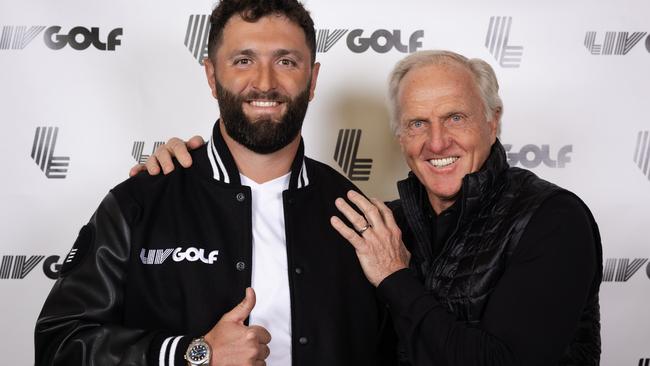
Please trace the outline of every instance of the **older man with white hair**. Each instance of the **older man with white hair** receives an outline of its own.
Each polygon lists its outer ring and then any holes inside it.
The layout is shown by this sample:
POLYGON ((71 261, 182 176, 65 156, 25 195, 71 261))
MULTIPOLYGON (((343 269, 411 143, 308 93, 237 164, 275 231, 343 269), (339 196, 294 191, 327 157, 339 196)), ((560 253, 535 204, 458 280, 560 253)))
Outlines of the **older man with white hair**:
POLYGON ((367 200, 357 192, 349 192, 348 197, 361 211, 362 216, 342 199, 337 199, 336 205, 355 228, 348 227, 337 216, 331 219, 332 224, 355 248, 366 276, 389 305, 402 348, 411 363, 419 365, 598 365, 600 353, 600 332, 598 294, 602 268, 602 252, 598 228, 589 210, 577 196, 525 170, 508 166, 504 149, 496 137, 503 109, 494 72, 486 62, 446 51, 424 51, 410 55, 397 64, 390 76, 390 96, 393 112, 392 125, 411 171, 408 178, 398 183, 400 199, 385 205, 377 199, 367 200))

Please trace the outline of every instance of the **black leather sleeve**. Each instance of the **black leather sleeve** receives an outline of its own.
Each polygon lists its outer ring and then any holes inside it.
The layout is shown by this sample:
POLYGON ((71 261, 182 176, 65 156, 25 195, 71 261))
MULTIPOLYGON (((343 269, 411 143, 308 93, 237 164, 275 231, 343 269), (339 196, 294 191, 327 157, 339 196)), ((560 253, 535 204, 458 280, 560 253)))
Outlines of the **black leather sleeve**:
MULTIPOLYGON (((159 359, 168 360, 168 354, 159 355, 162 343, 170 343, 167 335, 141 329, 132 329, 122 325, 124 294, 124 284, 131 246, 131 230, 121 211, 114 195, 110 192, 102 202, 90 221, 82 230, 73 248, 66 258, 60 272, 60 277, 55 283, 44 305, 36 325, 35 334, 35 365, 159 365, 159 359)), ((189 342, 178 338, 176 344, 189 342)), ((163 365, 177 363, 173 359, 163 365)), ((179 354, 174 359, 179 360, 179 354)))

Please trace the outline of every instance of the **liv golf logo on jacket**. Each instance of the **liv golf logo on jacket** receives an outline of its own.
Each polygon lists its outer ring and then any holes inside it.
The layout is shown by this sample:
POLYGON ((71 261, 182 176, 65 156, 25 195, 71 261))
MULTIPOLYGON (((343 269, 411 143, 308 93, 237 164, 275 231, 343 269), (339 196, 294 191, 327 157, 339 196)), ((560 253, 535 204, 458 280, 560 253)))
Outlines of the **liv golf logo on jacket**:
POLYGON ((634 161, 637 165, 641 172, 650 179, 650 172, 649 168, 650 156, 650 146, 649 131, 639 131, 637 135, 637 140, 636 147, 634 155, 634 161))
MULTIPOLYGON (((592 55, 625 55, 637 45, 648 33, 646 32, 603 32, 599 33, 594 31, 588 31, 585 36, 584 45, 592 55)), ((645 47, 648 52, 650 52, 650 35, 645 40, 645 47)))
POLYGON ((95 49, 105 51, 115 51, 116 47, 122 44, 119 38, 123 33, 123 28, 116 28, 110 31, 107 35, 101 36, 99 27, 94 27, 88 28, 81 26, 72 27, 67 33, 61 26, 3 26, 0 38, 0 50, 21 50, 28 46, 42 31, 44 44, 52 50, 60 50, 68 45, 75 50, 86 50, 92 45, 95 49))
POLYGON ((512 17, 500 16, 491 16, 485 40, 485 46, 498 62, 501 67, 508 68, 519 68, 523 54, 523 46, 515 46, 509 44, 510 33, 512 22, 512 17))
POLYGON ((362 129, 341 129, 339 132, 334 154, 334 159, 342 169, 350 180, 355 181, 365 181, 369 180, 373 160, 369 158, 359 158, 357 155, 362 133, 362 129))
POLYGON ((36 127, 31 153, 31 157, 39 168, 44 172, 46 177, 52 179, 61 179, 65 178, 67 173, 70 159, 68 156, 54 156, 58 135, 59 127, 36 127))

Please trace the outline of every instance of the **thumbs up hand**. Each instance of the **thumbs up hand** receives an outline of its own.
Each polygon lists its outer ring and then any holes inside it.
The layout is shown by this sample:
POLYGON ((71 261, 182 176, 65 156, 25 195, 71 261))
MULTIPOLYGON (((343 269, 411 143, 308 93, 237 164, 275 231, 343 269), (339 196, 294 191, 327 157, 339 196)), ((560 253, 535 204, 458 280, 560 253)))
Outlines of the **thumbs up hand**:
POLYGON ((244 325, 244 321, 250 314, 255 305, 256 299, 253 288, 247 288, 245 298, 231 310, 222 316, 218 323, 203 337, 210 346, 212 353, 210 366, 240 366, 245 365, 258 366, 265 365, 264 361, 270 353, 268 345, 271 339, 271 335, 265 328, 256 325, 250 326, 244 325))

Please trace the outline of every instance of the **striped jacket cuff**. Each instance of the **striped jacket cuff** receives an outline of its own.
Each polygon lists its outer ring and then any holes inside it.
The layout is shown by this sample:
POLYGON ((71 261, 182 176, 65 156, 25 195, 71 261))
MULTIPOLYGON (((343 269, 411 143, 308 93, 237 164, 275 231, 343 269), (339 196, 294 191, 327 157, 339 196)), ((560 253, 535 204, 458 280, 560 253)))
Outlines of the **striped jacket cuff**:
POLYGON ((160 334, 153 338, 148 354, 148 366, 186 366, 187 364, 184 358, 184 355, 192 339, 190 336, 171 336, 167 334, 160 334))

